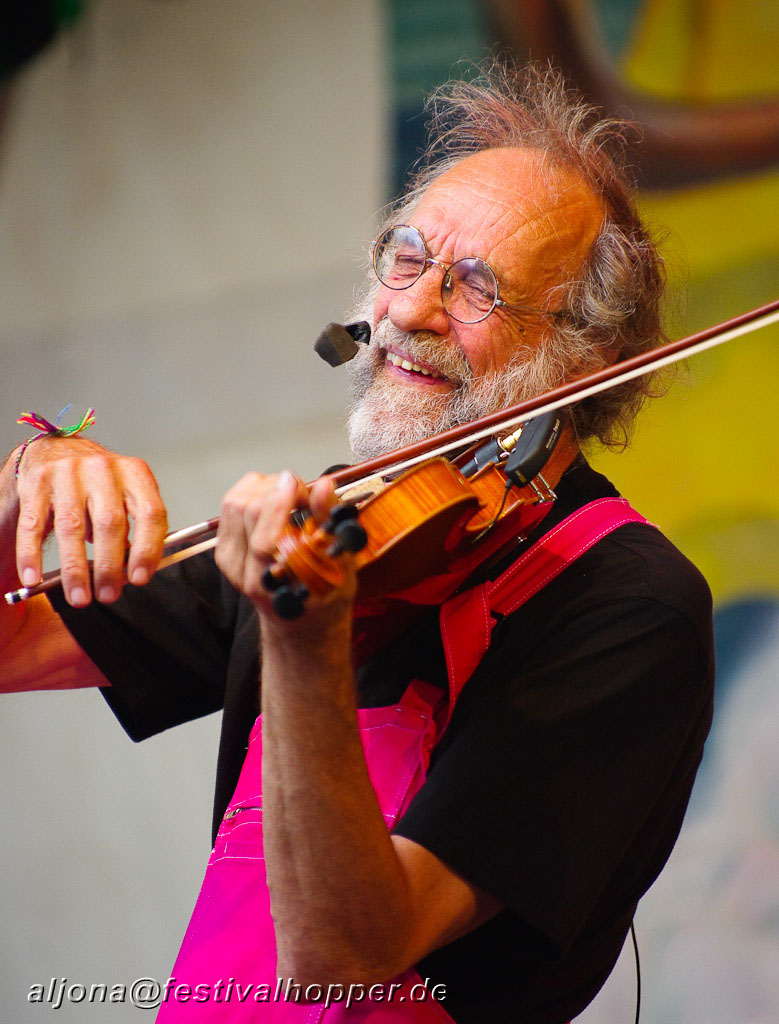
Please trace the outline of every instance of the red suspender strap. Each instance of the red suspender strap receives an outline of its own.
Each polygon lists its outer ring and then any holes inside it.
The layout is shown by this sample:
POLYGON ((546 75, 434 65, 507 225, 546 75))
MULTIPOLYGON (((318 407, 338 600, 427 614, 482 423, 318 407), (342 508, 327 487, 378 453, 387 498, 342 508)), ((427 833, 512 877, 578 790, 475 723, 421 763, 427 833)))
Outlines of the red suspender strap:
POLYGON ((499 577, 454 596, 441 607, 440 626, 446 656, 450 695, 450 713, 462 688, 487 651, 494 623, 493 610, 504 616, 515 611, 600 539, 620 526, 629 523, 643 523, 652 526, 622 498, 603 498, 586 505, 574 512, 533 545, 499 577))

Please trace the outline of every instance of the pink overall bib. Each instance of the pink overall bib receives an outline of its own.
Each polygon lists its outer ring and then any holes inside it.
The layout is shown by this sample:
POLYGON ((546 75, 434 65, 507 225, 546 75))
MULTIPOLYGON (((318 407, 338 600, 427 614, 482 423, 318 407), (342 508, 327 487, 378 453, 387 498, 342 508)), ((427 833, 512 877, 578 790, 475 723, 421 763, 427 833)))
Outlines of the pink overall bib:
MULTIPOLYGON (((338 986, 305 992, 290 979, 277 979, 275 941, 263 861, 260 716, 253 728, 240 778, 221 825, 206 870, 204 881, 157 1018, 158 1024, 177 1022, 284 1022, 290 1024, 440 1024, 453 1021, 436 995, 435 978, 428 986, 413 968, 379 987, 338 986)), ((627 522, 647 522, 623 500, 605 498, 579 509, 535 544, 495 581, 487 581, 444 602, 439 617, 449 677, 449 707, 436 718, 435 700, 440 691, 425 682, 412 681, 398 705, 358 710, 357 716, 369 774, 388 829, 394 825, 424 781, 431 754, 451 716, 457 697, 489 646, 494 611, 504 615, 514 611, 606 533, 627 522)))

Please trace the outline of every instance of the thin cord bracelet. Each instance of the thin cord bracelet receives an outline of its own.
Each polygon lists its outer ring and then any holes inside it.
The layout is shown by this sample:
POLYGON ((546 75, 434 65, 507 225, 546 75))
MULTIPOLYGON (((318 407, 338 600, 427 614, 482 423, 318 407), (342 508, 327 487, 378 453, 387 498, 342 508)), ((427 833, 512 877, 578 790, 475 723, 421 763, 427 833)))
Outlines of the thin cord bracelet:
POLYGON ((72 407, 69 403, 58 415, 54 424, 34 412, 24 413, 18 418, 17 423, 29 425, 38 430, 39 432, 29 437, 23 444, 15 461, 14 476, 18 478, 21 461, 29 445, 39 439, 46 436, 61 437, 74 436, 85 430, 95 422, 95 408, 89 409, 78 423, 65 427, 59 427, 59 421, 63 414, 72 407))

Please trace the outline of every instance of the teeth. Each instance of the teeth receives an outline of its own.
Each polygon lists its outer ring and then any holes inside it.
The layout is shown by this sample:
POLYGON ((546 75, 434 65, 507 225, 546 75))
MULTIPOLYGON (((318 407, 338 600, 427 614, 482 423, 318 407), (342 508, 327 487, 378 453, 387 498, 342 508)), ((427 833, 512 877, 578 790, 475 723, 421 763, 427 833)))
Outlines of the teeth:
POLYGON ((434 374, 429 370, 393 353, 388 351, 385 358, 392 364, 405 370, 419 373, 426 376, 435 377, 439 375, 434 374))

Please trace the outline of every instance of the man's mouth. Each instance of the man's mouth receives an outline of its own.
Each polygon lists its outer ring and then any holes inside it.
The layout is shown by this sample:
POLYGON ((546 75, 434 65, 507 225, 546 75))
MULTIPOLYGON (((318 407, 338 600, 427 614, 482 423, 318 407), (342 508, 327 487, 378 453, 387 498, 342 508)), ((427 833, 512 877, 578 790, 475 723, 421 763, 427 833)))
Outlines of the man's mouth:
POLYGON ((449 379, 438 373, 429 366, 422 365, 410 359, 400 351, 386 349, 384 353, 386 362, 392 367, 394 372, 408 379, 415 379, 422 383, 447 383, 449 379))

